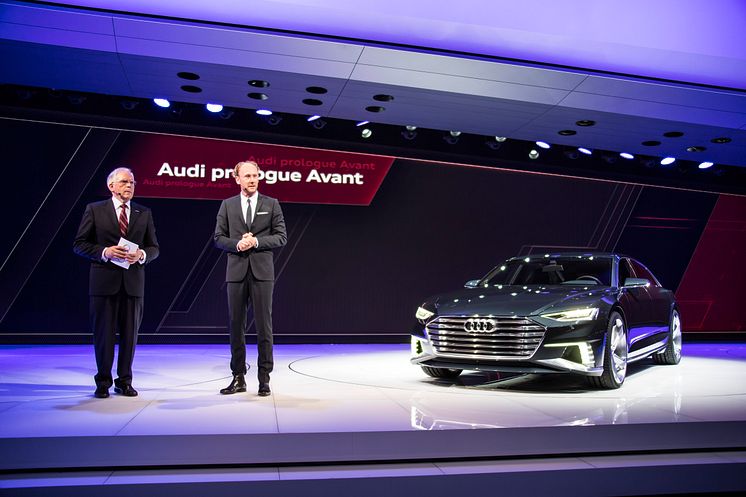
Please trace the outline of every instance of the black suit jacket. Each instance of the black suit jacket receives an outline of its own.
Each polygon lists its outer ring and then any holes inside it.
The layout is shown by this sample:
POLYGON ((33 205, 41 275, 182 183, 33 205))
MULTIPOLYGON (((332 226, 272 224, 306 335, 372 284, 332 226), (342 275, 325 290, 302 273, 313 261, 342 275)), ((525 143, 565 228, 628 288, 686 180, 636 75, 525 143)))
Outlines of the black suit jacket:
POLYGON ((135 263, 130 265, 128 269, 121 268, 110 261, 104 262, 101 258, 104 249, 108 246, 117 245, 121 236, 116 213, 112 198, 106 200, 88 204, 83 215, 74 243, 74 252, 91 260, 89 278, 89 295, 112 295, 118 293, 122 285, 129 296, 144 297, 145 275, 144 266, 154 261, 159 256, 159 246, 157 241, 153 219, 150 209, 130 201, 130 217, 126 239, 136 243, 146 254, 145 264, 135 263))
POLYGON ((256 210, 253 221, 250 227, 246 226, 241 208, 240 194, 222 201, 217 217, 214 239, 217 247, 227 252, 226 282, 232 282, 243 281, 250 268, 255 279, 262 281, 274 281, 274 255, 272 249, 284 246, 287 240, 286 228, 283 214, 279 203, 276 199, 257 193, 258 197, 256 210), (251 231, 258 241, 258 248, 238 253, 237 246, 243 234, 251 231))

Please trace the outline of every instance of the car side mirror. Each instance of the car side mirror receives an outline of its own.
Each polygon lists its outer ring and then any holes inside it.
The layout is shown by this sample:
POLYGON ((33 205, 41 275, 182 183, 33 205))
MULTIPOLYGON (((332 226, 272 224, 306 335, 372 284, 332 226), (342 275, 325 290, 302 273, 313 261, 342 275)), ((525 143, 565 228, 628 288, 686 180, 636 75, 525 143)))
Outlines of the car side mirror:
POLYGON ((478 287, 479 281, 481 280, 477 279, 473 279, 475 280, 470 280, 465 283, 464 286, 466 288, 474 288, 478 287))
POLYGON ((650 286, 650 282, 648 279, 640 278, 626 278, 624 282, 624 287, 646 287, 650 286))

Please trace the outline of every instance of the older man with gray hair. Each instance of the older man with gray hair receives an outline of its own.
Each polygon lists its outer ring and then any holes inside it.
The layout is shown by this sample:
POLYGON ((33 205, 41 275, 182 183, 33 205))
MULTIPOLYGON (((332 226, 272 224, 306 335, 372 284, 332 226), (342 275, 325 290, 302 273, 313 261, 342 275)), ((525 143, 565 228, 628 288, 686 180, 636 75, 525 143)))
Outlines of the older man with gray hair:
POLYGON ((99 398, 109 397, 109 388, 114 384, 116 393, 129 397, 139 395, 132 385, 132 366, 138 331, 142 320, 145 279, 145 264, 152 262, 159 256, 159 249, 151 210, 132 201, 135 189, 134 173, 128 168, 120 167, 113 170, 107 177, 107 185, 112 198, 88 204, 84 212, 73 246, 75 253, 90 260, 89 287, 89 301, 90 323, 94 337, 97 372, 94 378, 96 386, 94 397, 99 398), (119 349, 117 365, 117 377, 114 381, 111 374, 117 332, 119 336, 119 349))

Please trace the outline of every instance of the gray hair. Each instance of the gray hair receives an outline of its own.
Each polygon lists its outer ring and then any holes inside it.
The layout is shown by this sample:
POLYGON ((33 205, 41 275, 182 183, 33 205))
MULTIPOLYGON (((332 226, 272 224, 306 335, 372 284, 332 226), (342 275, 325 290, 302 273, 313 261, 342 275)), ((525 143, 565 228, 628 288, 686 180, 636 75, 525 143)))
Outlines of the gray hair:
POLYGON ((133 178, 134 180, 134 174, 131 169, 130 169, 126 167, 119 167, 111 171, 107 177, 106 184, 108 185, 112 183, 114 179, 115 176, 119 173, 124 171, 125 172, 129 173, 133 178))

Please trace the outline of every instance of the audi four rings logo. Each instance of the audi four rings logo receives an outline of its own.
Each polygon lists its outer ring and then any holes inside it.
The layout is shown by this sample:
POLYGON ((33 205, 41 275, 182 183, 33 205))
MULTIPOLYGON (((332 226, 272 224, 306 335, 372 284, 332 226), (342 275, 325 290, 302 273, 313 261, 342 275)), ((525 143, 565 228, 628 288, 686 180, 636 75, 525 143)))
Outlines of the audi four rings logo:
POLYGON ((464 323, 464 327, 465 331, 470 332, 489 332, 494 330, 497 326, 497 322, 491 319, 471 318, 464 323))

